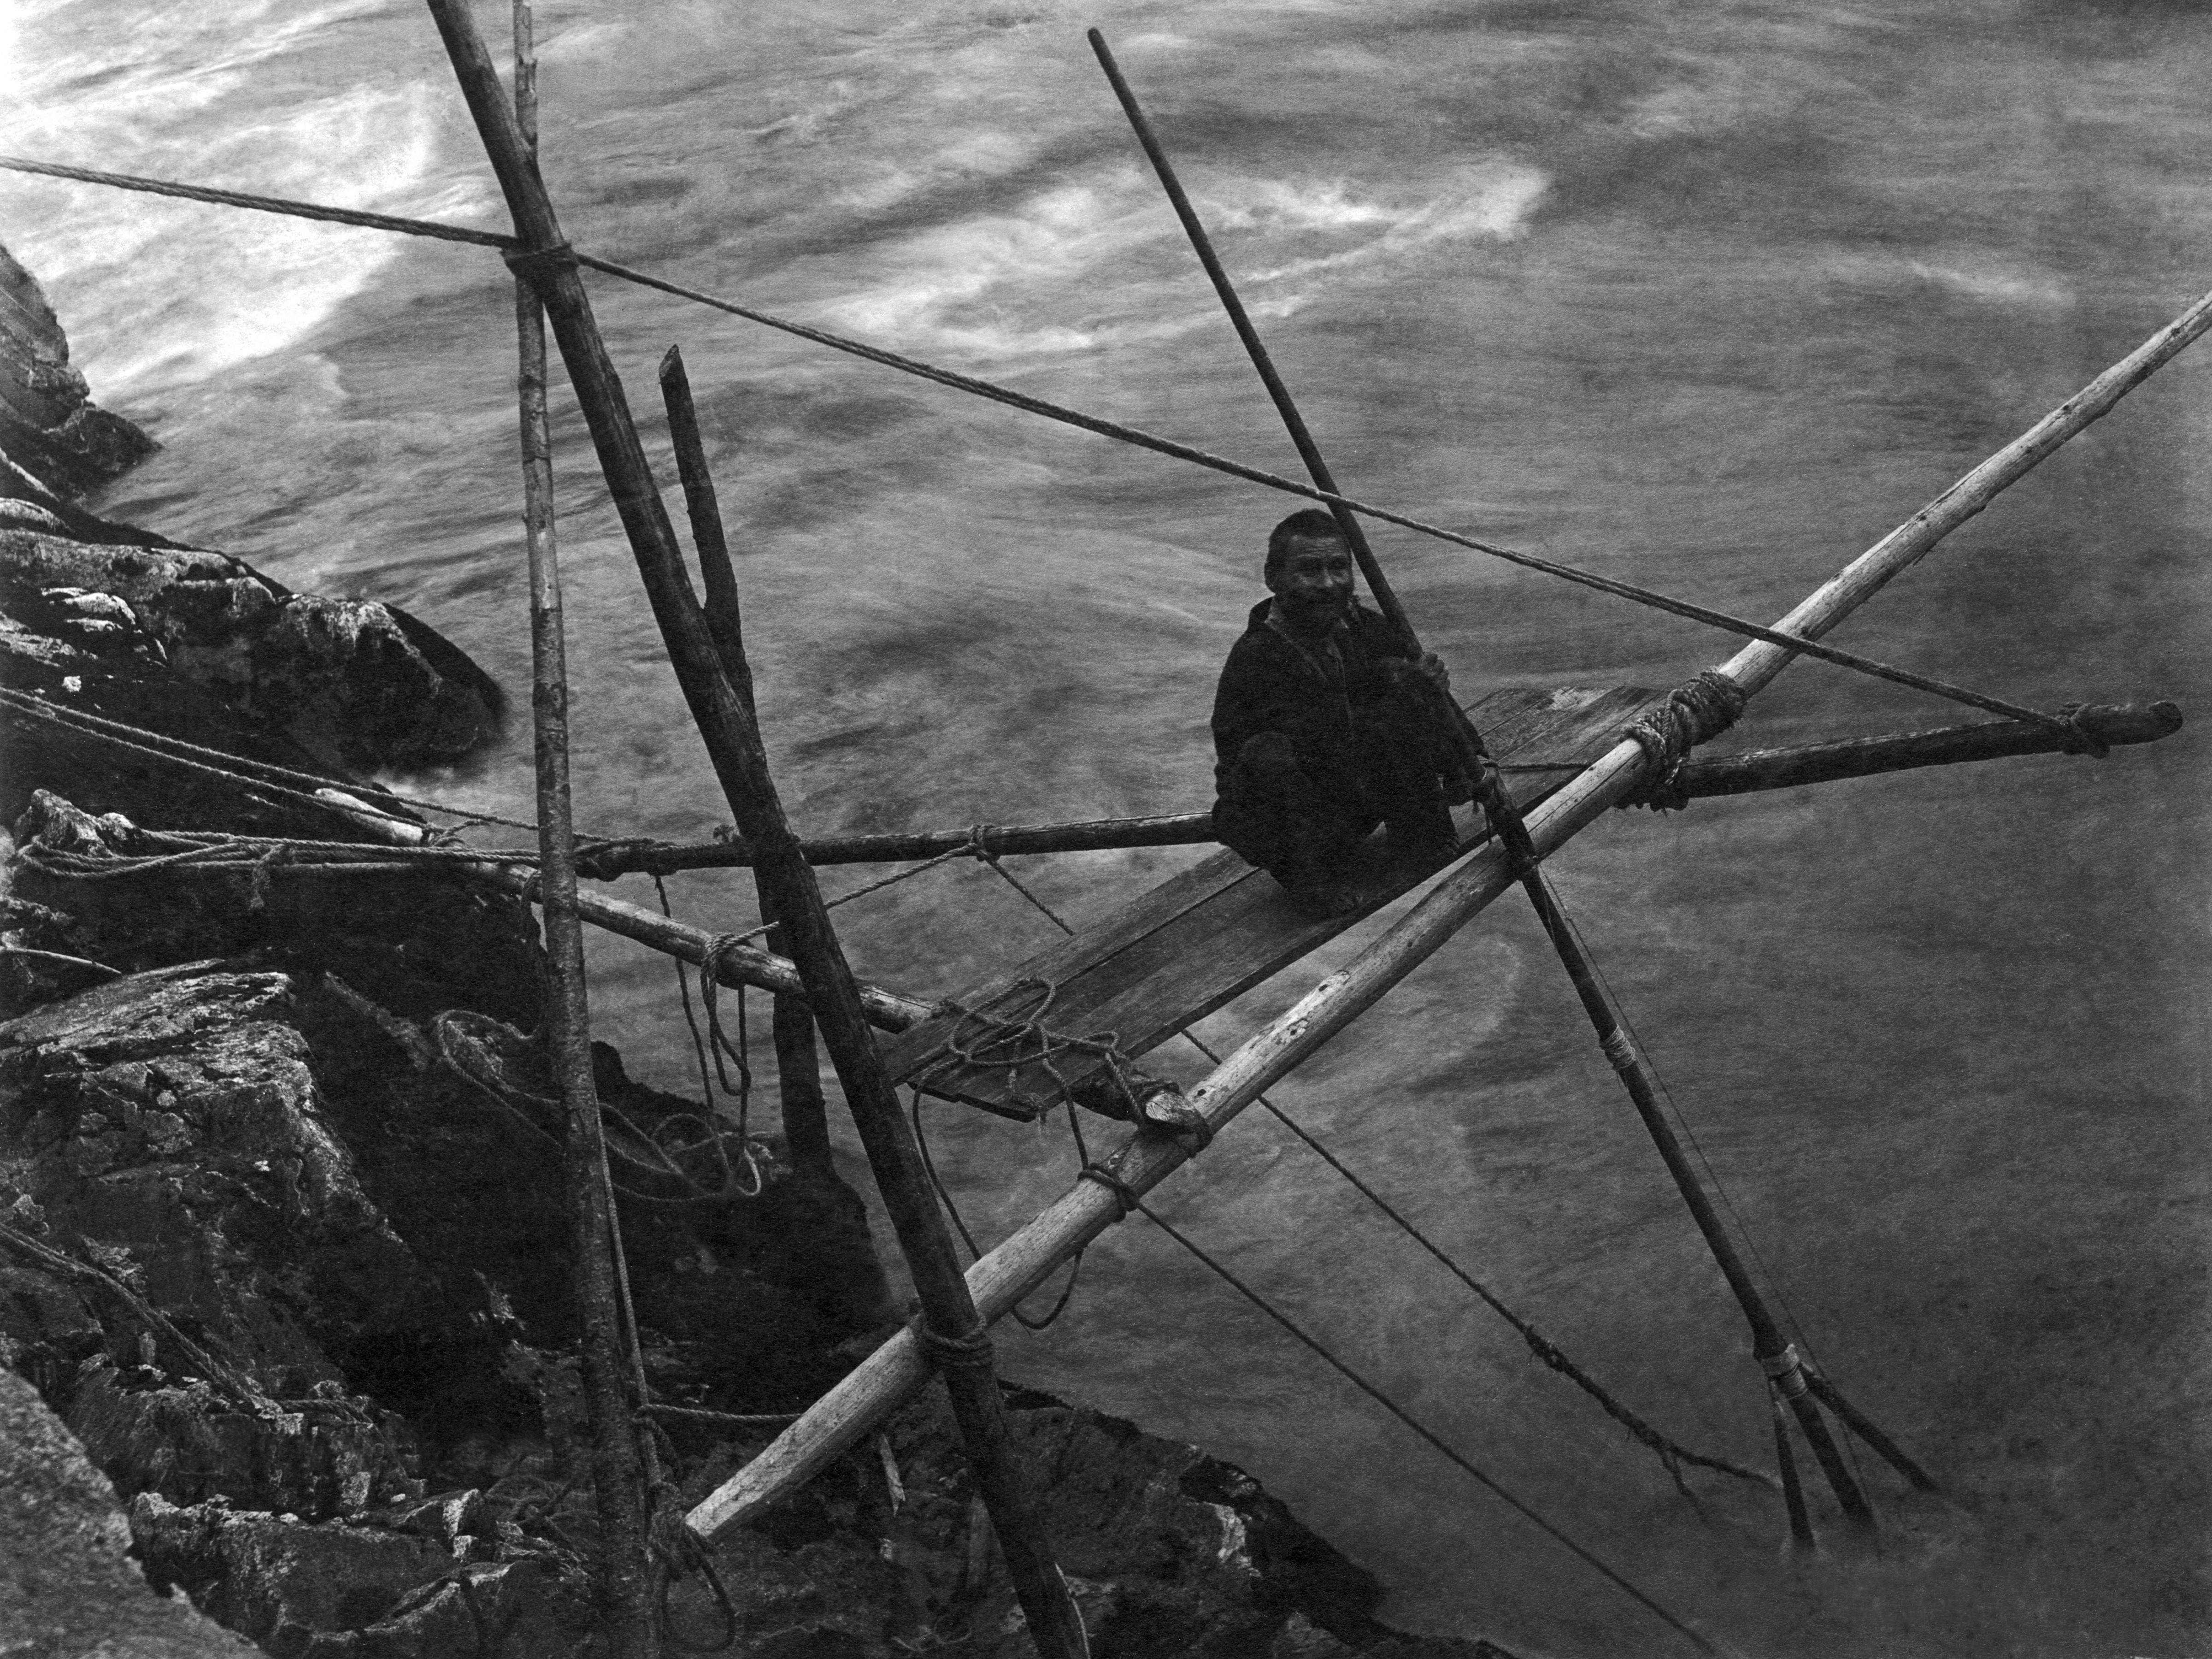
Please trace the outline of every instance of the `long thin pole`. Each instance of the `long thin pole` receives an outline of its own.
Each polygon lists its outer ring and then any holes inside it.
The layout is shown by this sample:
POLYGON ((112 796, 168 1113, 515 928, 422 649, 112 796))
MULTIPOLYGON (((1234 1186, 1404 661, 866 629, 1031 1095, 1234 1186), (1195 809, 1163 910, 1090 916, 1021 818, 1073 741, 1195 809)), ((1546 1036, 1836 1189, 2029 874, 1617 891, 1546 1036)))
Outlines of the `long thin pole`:
MULTIPOLYGON (((2067 748, 2067 738, 2043 722, 2000 721, 1839 740, 1686 761, 1671 779, 1669 794, 1685 800, 1736 795, 1862 778, 1898 771, 2057 752, 2067 748)), ((993 825, 805 839, 801 848, 809 863, 816 866, 918 861, 974 846, 994 857, 1216 843, 1211 810, 1188 813, 1018 826, 993 825)), ((623 845, 596 856, 592 869, 599 875, 748 867, 752 855, 741 840, 671 845, 623 845)), ((2070 717, 2085 741, 2112 747, 2155 742, 2181 729, 2181 711, 2172 702, 2077 707, 2070 717)))
POLYGON ((427 0, 526 250, 512 257, 544 301, 677 673, 731 808, 772 888, 775 918, 789 930, 795 960, 916 1286, 927 1332, 1032 1637, 1043 1659, 1081 1659, 1088 1649, 1079 1617, 1054 1560, 1007 1432, 987 1329, 976 1312, 915 1143, 873 1041, 851 971, 781 804, 752 716, 722 671, 708 626, 694 595, 622 389, 552 206, 463 0, 427 0))
MULTIPOLYGON (((568 736, 568 698, 560 576, 552 506, 551 442, 547 406, 548 357, 541 307, 528 283, 514 285, 520 361, 518 380, 533 669, 532 712, 544 935, 547 968, 545 1012, 550 1058, 570 1130, 564 1144, 575 1293, 580 1318, 583 1386, 592 1430, 592 1467, 600 1531, 599 1589, 611 1650, 617 1659, 654 1659, 659 1651, 652 1605, 647 1496, 623 1353, 618 1299, 613 1269, 613 1217, 606 1194, 603 1128, 591 1058, 588 1004, 574 864, 568 736)), ((527 0, 514 0, 517 123, 534 151, 536 133, 535 63, 527 0)))
MULTIPOLYGON (((1534 846, 1474 727, 1457 704, 1440 693, 1433 699, 1445 720, 1455 723, 1486 818, 1520 865, 1521 881, 1597 1034, 1750 1326, 1757 1362, 1774 1375, 1845 1513, 1863 1527, 1873 1524, 1874 1514, 1807 1389, 1796 1358, 1660 1109, 1650 1068, 1628 1042, 1594 968, 1540 875, 1534 846)), ((1334 477, 1225 272, 1170 162, 1098 29, 1091 29, 1089 40, 1316 486, 1334 495, 1339 493, 1334 477)), ((1370 546, 1356 515, 1338 503, 1332 510, 1375 598, 1411 656, 1419 656, 1419 640, 1370 546)))
MULTIPOLYGON (((672 345, 659 365, 659 381, 702 580, 705 613, 726 676, 757 716, 753 675, 744 646, 741 601, 681 348, 672 345)), ((777 1062, 778 1091, 786 1147, 795 1168, 817 1177, 833 1174, 826 1103, 821 1086, 812 1015, 803 994, 781 991, 772 998, 772 1039, 777 1062)), ((765 948, 782 955, 791 949, 786 929, 778 924, 765 936, 765 948)), ((763 921, 775 918, 768 882, 755 882, 763 921)))

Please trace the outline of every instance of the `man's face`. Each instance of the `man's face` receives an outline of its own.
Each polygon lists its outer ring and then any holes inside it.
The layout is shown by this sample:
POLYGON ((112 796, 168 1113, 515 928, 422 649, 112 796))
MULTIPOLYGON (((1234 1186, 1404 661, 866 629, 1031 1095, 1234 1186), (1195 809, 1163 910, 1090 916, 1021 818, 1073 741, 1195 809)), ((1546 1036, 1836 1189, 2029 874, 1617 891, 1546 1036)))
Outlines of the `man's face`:
POLYGON ((1346 615, 1353 595, 1352 560, 1344 540, 1335 536, 1291 538, 1285 556, 1268 580, 1268 586, 1294 625, 1314 631, 1325 630, 1346 615))

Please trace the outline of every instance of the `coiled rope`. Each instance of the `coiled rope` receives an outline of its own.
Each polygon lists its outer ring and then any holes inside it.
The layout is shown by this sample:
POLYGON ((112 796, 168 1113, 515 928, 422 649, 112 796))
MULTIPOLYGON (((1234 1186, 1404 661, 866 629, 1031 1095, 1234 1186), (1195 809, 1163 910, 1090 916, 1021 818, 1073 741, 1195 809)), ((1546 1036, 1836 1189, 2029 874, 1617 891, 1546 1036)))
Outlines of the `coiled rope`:
POLYGON ((495 247, 513 264, 551 256, 941 385, 1277 491, 1328 504, 1624 600, 1991 712, 2067 730, 2065 723, 2040 711, 1824 644, 1634 584, 1480 540, 1018 391, 754 308, 731 300, 568 248, 520 252, 514 237, 484 230, 123 174, 0 156, 0 168, 257 210, 495 247))

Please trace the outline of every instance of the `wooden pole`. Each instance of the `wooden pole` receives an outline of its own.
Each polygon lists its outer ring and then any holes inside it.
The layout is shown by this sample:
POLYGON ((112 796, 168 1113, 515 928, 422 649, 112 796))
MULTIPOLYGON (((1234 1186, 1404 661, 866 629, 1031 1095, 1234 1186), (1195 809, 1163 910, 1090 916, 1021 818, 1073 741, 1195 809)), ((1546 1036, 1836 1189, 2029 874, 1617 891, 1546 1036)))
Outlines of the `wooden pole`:
MULTIPOLYGON (((659 380, 702 579, 705 613, 726 678, 757 717, 754 681, 744 647, 741 602, 680 347, 672 345, 660 363, 659 380)), ((817 1177, 834 1174, 826 1102, 821 1085, 812 1014, 803 995, 787 991, 773 996, 772 1040, 777 1061, 779 1103, 787 1154, 796 1168, 817 1177)), ((791 948, 785 929, 776 926, 765 937, 769 952, 787 955, 791 948)), ((763 920, 773 920, 772 896, 766 882, 756 883, 763 920)))
MULTIPOLYGON (((1466 922, 1517 882, 1519 860, 1494 842, 1453 869, 1395 925, 1231 1053, 1186 1096, 1187 1104, 1216 1131, 1423 962, 1466 922)), ((2171 323, 2014 442, 1984 460, 1802 601, 1778 625, 1810 634, 1826 631, 2112 405, 2204 328, 2212 313, 2171 323)), ((897 1333, 832 1388, 797 1423, 690 1512, 690 1524, 705 1536, 758 1514, 827 1465, 915 1391, 929 1375, 910 1331, 897 1333)), ((1042 1284, 1072 1256, 1121 1218, 1119 1199, 1097 1181, 1078 1180, 1060 1199, 968 1269, 968 1282, 979 1310, 995 1320, 1042 1284)), ((1642 786, 1651 767, 1643 747, 1625 739, 1526 815, 1526 829, 1540 854, 1556 850, 1642 786)), ((1139 1196, 1155 1187, 1192 1155, 1173 1136, 1147 1128, 1128 1137, 1103 1166, 1139 1196)), ((1795 656, 1787 647, 1754 642, 1716 669, 1750 698, 1771 683, 1795 656)))
MULTIPOLYGON (((1786 1367, 1779 1384, 1844 1512, 1861 1526, 1872 1526, 1875 1516, 1799 1375, 1796 1359, 1661 1111, 1649 1067, 1628 1044, 1594 967, 1540 875, 1537 852, 1475 727, 1454 701, 1436 686, 1434 711, 1460 738, 1462 754, 1487 820, 1519 864, 1521 882, 1607 1054, 1750 1326, 1754 1355, 1763 1368, 1786 1367)), ((1341 492, 1226 274, 1197 215, 1098 28, 1087 37, 1316 485, 1334 496, 1341 492)), ((1331 509, 1373 595, 1411 656, 1420 656, 1419 640, 1370 546, 1357 516, 1339 501, 1331 509)))
MULTIPOLYGON (((1735 795, 1849 779, 1899 771, 2064 751, 2067 737, 2044 722, 1999 721, 1815 743, 1686 761, 1675 776, 1673 792, 1690 799, 1735 795)), ((808 863, 816 866, 913 861, 939 856, 981 843, 994 857, 1216 843, 1209 811, 1020 826, 988 826, 808 839, 800 844, 808 863)), ((665 875, 682 870, 749 867, 752 854, 741 840, 662 847, 617 847, 593 860, 592 871, 607 877, 640 871, 665 875)), ((2182 711, 2170 701, 2146 704, 2089 705, 2075 709, 2072 717, 2085 738, 2112 747, 2154 742, 2181 729, 2182 711)))
POLYGON ((1034 1641, 1044 1659, 1081 1659, 1088 1646, 1073 1600, 1044 1540, 1042 1527, 1008 1437, 986 1327, 975 1312, 917 1148, 867 1026, 856 984, 781 806, 750 712, 722 673, 709 629, 685 577, 679 552, 574 259, 464 0, 427 0, 511 210, 523 252, 508 257, 538 290, 587 421, 674 666, 733 814, 772 889, 776 920, 789 930, 797 965, 915 1283, 929 1339, 1034 1641))
MULTIPOLYGON (((653 1606, 647 1493, 635 1430, 622 1339, 602 1124, 592 1063, 586 975, 577 900, 568 765, 568 695, 559 567, 554 527, 545 336, 539 302, 527 283, 517 279, 515 291, 520 362, 518 381, 533 668, 532 710, 544 938, 547 966, 545 1014, 550 1058, 569 1126, 563 1149, 570 1211, 573 1269, 580 1327, 582 1382, 592 1431, 592 1468, 600 1533, 598 1573, 605 1632, 614 1659, 655 1659, 659 1650, 653 1606)), ((534 150, 536 125, 535 63, 527 0, 514 0, 516 120, 534 150)))

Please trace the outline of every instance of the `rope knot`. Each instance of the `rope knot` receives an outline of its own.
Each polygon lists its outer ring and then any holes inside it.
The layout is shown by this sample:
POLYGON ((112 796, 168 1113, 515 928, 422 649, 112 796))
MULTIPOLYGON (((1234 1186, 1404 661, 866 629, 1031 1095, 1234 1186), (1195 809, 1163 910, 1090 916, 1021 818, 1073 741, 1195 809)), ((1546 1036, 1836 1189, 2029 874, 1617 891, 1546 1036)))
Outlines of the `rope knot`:
POLYGON ((990 839, 996 827, 989 823, 979 821, 972 825, 968 832, 968 839, 964 850, 979 861, 995 865, 1000 855, 990 846, 990 839))

